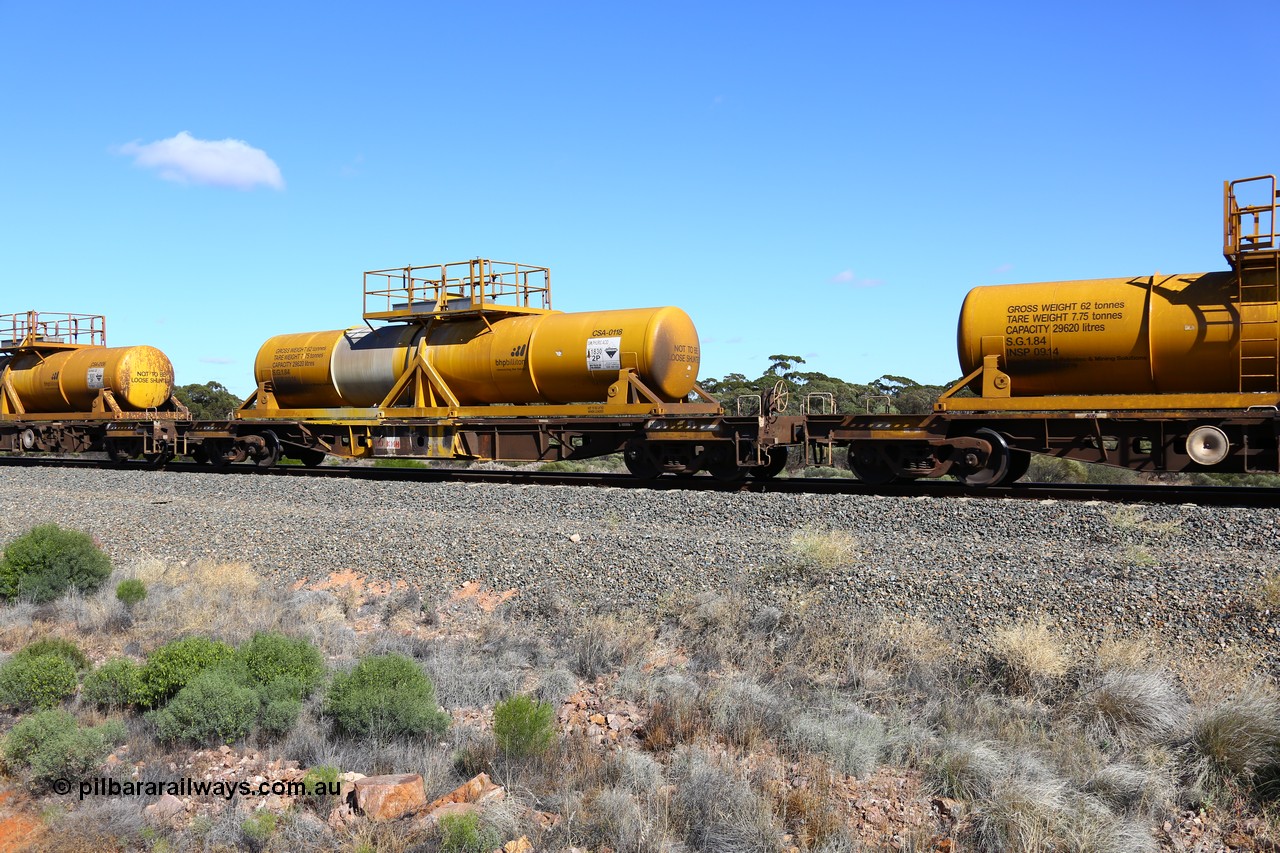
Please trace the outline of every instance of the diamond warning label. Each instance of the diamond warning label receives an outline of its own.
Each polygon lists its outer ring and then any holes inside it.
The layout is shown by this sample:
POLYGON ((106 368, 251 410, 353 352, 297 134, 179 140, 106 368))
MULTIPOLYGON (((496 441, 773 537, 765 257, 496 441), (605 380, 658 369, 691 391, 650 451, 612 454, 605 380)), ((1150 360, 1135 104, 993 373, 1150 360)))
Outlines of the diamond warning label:
POLYGON ((608 370, 617 371, 621 369, 620 348, 621 336, 609 337, 588 338, 586 348, 587 364, 588 370, 608 370))

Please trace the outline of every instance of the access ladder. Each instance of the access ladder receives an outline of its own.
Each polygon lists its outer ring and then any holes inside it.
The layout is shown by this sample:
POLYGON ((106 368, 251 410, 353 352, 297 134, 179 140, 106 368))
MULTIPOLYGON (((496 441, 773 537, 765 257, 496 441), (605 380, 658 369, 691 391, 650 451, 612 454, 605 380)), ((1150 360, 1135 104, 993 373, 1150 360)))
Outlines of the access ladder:
POLYGON ((1241 392, 1280 393, 1280 246, 1277 239, 1277 180, 1274 174, 1224 182, 1224 255, 1236 273, 1239 322, 1239 388, 1241 392), (1236 190, 1247 184, 1246 193, 1256 197, 1265 190, 1265 200, 1255 204, 1240 204, 1236 190))

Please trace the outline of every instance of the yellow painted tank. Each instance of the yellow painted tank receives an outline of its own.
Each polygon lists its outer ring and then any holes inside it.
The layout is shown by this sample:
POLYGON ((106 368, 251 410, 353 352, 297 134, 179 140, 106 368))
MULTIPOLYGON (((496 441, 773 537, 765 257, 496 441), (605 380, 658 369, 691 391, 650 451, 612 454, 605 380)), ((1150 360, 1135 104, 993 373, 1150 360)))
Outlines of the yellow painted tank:
POLYGON ((642 381, 667 401, 680 401, 694 388, 699 365, 699 341, 692 319, 678 307, 575 313, 552 312, 483 319, 450 320, 427 327, 411 324, 282 335, 269 339, 260 349, 254 365, 257 382, 271 381, 279 404, 286 408, 368 407, 381 402, 412 359, 419 342, 425 337, 431 362, 462 405, 589 402, 602 401, 623 367, 635 367, 642 381))
MULTIPOLYGON (((1077 394, 1204 393, 1238 391, 1240 322, 1234 272, 1208 273, 978 287, 968 293, 961 312, 957 336, 961 369, 967 374, 981 366, 985 354, 1003 354, 1002 369, 1010 375, 1013 396, 1077 394)), ((1267 321, 1274 324, 1274 311, 1267 321)))
POLYGON ((28 412, 89 412, 102 389, 110 390, 121 409, 135 411, 157 408, 169 400, 173 390, 174 370, 168 357, 157 348, 145 346, 109 347, 91 346, 45 354, 42 358, 32 353, 22 352, 8 359, 0 359, 0 370, 8 362, 15 391, 28 412))

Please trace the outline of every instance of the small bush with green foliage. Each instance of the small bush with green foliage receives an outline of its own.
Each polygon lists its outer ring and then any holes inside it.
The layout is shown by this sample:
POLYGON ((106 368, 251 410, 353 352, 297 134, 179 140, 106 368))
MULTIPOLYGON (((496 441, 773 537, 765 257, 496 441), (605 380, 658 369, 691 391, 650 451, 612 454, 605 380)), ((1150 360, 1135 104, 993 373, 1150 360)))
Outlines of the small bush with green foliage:
POLYGON ((78 675, 75 666, 58 654, 47 654, 35 656, 23 656, 19 654, 7 661, 0 669, 0 705, 23 710, 34 708, 52 708, 74 694, 78 685, 78 675))
POLYGON ((135 703, 138 696, 140 668, 132 661, 126 658, 116 658, 106 662, 85 677, 82 692, 83 699, 88 703, 97 707, 112 710, 121 710, 135 703))
POLYGON ((172 697, 201 672, 232 660, 235 653, 231 647, 223 643, 199 636, 192 636, 165 644, 150 654, 138 675, 137 703, 145 707, 157 707, 172 697))
POLYGON ((255 812, 241 823, 241 830, 252 849, 261 849, 276 831, 279 821, 279 817, 276 813, 263 809, 255 812))
POLYGON ((491 828, 481 826, 480 815, 475 811, 458 814, 450 814, 442 817, 439 824, 442 836, 440 848, 441 853, 486 853, 500 845, 501 841, 491 828))
POLYGON ((447 727, 450 718, 438 709, 434 685, 414 660, 397 654, 366 657, 350 672, 335 677, 324 702, 323 711, 341 732, 351 735, 384 738, 441 734, 447 727))
POLYGON ((89 659, 79 647, 72 641, 62 638, 44 638, 30 643, 14 655, 14 659, 27 659, 51 655, 62 658, 72 665, 79 672, 87 671, 90 667, 89 659))
POLYGON ((342 780, 342 772, 339 767, 328 765, 317 765, 308 769, 304 775, 302 781, 304 788, 303 796, 319 810, 329 803, 336 795, 340 788, 342 780))
POLYGON ((525 758, 545 753, 555 741, 554 710, 551 704, 537 700, 525 695, 516 695, 498 702, 494 711, 494 735, 499 749, 506 755, 516 758, 525 758))
POLYGON ((259 723, 262 730, 269 735, 279 736, 290 732, 296 723, 302 707, 303 685, 297 679, 289 677, 280 677, 258 688, 261 705, 259 723))
POLYGON ((44 785, 62 778, 78 778, 92 773, 102 762, 113 745, 123 742, 127 734, 122 723, 113 719, 93 728, 80 727, 71 713, 58 709, 42 711, 21 720, 3 740, 3 754, 6 764, 14 770, 27 769, 36 783, 44 785))
POLYGON ((165 741, 183 741, 201 745, 230 743, 248 734, 257 718, 260 705, 259 695, 228 669, 216 668, 197 673, 164 708, 149 715, 159 738, 165 741))
POLYGON ((130 610, 147 597, 147 593, 144 583, 137 579, 127 579, 119 583, 116 588, 116 598, 124 604, 126 608, 130 610))
POLYGON ((24 598, 40 603, 54 600, 73 588, 85 593, 97 590, 111 573, 110 558, 95 545, 91 537, 82 532, 64 529, 55 524, 37 526, 8 544, 0 561, 0 596, 7 598, 24 598))
POLYGON ((310 642, 301 638, 293 638, 274 632, 256 634, 237 650, 237 659, 243 663, 249 675, 257 684, 266 685, 285 677, 297 684, 299 698, 305 698, 323 678, 325 670, 323 656, 310 642))

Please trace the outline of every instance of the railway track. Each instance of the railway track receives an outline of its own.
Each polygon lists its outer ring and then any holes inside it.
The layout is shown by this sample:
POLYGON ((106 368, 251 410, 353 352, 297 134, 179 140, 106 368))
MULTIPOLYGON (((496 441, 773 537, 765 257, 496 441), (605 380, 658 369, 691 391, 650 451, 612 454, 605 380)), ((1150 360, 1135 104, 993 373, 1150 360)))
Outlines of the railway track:
MULTIPOLYGON (((187 462, 169 462, 160 471, 230 476, 318 477, 410 482, 452 482, 548 485, 664 490, 692 490, 737 492, 872 495, 906 497, 1094 501, 1248 507, 1280 507, 1280 489, 1228 486, 1055 484, 1019 483, 1003 487, 970 487, 954 481, 924 480, 875 486, 844 478, 788 478, 723 482, 708 476, 671 477, 643 480, 624 474, 576 473, 514 470, 504 471, 443 468, 384 468, 369 466, 325 466, 314 468, 286 464, 266 469, 247 465, 234 465, 218 468, 187 462)), ((137 471, 153 470, 146 463, 28 456, 0 456, 0 467, 48 467, 137 471)))

